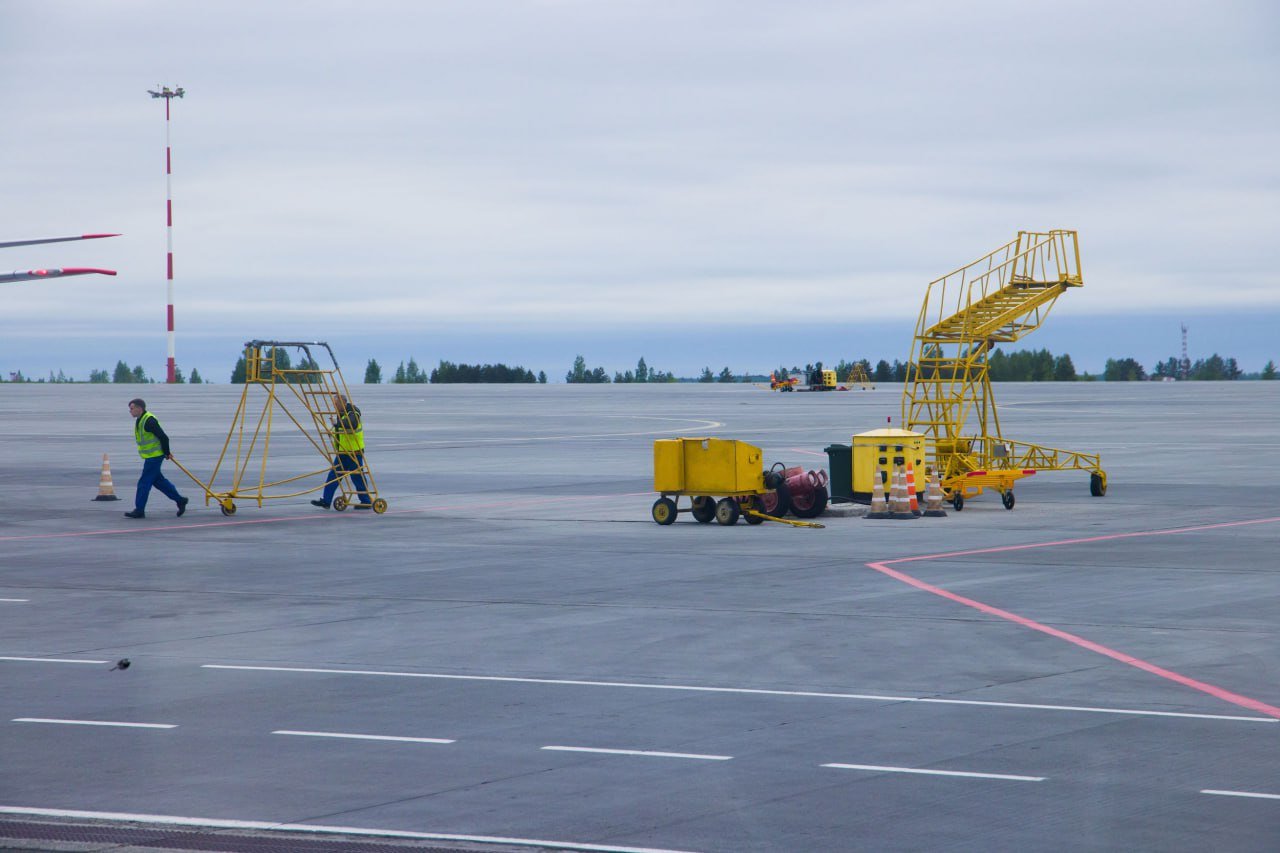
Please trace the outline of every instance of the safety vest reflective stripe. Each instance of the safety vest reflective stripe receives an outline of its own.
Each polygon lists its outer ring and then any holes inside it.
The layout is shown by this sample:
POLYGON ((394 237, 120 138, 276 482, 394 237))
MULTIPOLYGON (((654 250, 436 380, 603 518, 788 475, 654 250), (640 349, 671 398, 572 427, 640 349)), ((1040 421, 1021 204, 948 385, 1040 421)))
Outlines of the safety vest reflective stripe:
POLYGON ((153 434, 145 430, 150 422, 156 420, 153 414, 146 411, 135 424, 135 438, 139 455, 144 459, 157 457, 163 455, 159 439, 153 434))

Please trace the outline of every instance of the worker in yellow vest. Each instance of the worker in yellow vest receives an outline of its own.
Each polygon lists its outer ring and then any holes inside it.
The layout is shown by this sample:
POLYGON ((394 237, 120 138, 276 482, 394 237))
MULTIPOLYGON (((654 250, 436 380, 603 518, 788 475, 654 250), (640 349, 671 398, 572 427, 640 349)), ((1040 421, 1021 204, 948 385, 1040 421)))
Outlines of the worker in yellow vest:
POLYGON ((185 513, 189 499, 179 494, 176 488, 161 472, 161 466, 164 459, 171 458, 169 439, 156 417, 146 409, 145 401, 138 397, 129 401, 129 411, 135 419, 134 432, 138 452, 143 461, 143 470, 137 485, 134 510, 123 514, 128 518, 140 519, 145 517, 145 509, 150 492, 153 487, 172 500, 177 504, 177 517, 185 513))
POLYGON ((321 498, 310 501, 314 505, 326 509, 331 507, 334 495, 343 476, 348 476, 360 501, 354 505, 354 509, 371 509, 372 500, 361 472, 364 467, 363 453, 365 448, 364 435, 360 409, 352 404, 341 394, 334 394, 334 403, 336 416, 332 423, 332 436, 336 452, 329 478, 326 482, 321 498))

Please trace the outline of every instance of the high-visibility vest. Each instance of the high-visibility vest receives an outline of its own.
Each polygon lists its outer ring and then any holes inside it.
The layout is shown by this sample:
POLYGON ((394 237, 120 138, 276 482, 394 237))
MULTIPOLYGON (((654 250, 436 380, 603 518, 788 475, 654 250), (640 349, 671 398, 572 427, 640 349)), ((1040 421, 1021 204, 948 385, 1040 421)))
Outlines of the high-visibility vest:
POLYGON ((155 416, 149 412, 145 412, 135 423, 135 438, 139 455, 144 459, 158 457, 163 455, 159 439, 146 429, 149 423, 156 420, 155 416))
POLYGON ((340 453, 358 453, 365 449, 363 426, 360 410, 352 405, 348 410, 340 413, 335 424, 334 432, 336 448, 340 453), (356 424, 354 428, 350 425, 349 412, 354 412, 356 424))

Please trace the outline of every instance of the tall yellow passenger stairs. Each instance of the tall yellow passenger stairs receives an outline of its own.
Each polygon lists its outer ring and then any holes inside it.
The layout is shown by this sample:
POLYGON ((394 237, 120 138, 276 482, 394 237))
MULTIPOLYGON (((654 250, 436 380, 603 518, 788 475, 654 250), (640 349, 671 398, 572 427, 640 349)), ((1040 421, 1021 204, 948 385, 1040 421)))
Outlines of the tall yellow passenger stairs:
POLYGON ((989 353, 999 344, 1012 343, 1041 326, 1055 302, 1066 290, 1083 286, 1076 231, 1056 230, 1045 232, 1020 231, 1014 240, 929 284, 917 324, 904 390, 902 416, 905 427, 924 433, 944 489, 957 510, 966 498, 981 494, 985 486, 1000 491, 1006 508, 1013 509, 1013 483, 1024 476, 1047 470, 1089 470, 1091 494, 1105 495, 1106 477, 1098 455, 1049 448, 1003 437, 988 372, 989 353))

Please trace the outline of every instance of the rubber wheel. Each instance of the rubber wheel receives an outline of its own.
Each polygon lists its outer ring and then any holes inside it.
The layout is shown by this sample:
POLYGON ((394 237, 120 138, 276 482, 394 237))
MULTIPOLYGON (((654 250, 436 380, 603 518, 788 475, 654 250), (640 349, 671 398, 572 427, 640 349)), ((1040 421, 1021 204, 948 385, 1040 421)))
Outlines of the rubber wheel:
POLYGON ((717 502, 715 510, 715 516, 718 523, 725 526, 731 526, 737 523, 740 515, 740 510, 737 501, 732 498, 724 498, 717 502))
POLYGON ((954 510, 958 512, 963 510, 964 504, 964 496, 958 493, 953 497, 951 502, 954 510))
POLYGON ((796 496, 792 498, 791 512, 797 517, 806 519, 815 518, 821 515, 826 508, 829 500, 829 495, 825 486, 814 489, 812 496, 796 496))
POLYGON ((222 514, 229 517, 235 515, 236 509, 235 505, 229 501, 219 503, 222 514))
POLYGON ((377 514, 381 514, 385 512, 387 508, 387 502, 383 499, 380 498, 373 501, 373 511, 377 514))
POLYGON ((674 501, 666 497, 662 497, 655 501, 651 510, 651 514, 654 521, 661 525, 669 525, 673 523, 677 516, 677 507, 674 501))
POLYGON ((1102 477, 1096 473, 1090 474, 1090 494, 1095 497, 1105 496, 1106 492, 1106 487, 1102 477))
POLYGON ((1007 510, 1012 510, 1015 505, 1015 498, 1014 494, 1011 490, 1003 493, 1002 496, 1002 503, 1007 510))
POLYGON ((781 483, 775 491, 765 493, 757 497, 757 508, 767 515, 779 518, 784 517, 791 509, 790 495, 785 483, 781 483))
POLYGON ((332 507, 335 511, 342 512, 347 508, 348 502, 345 496, 336 496, 332 502, 332 507))
MULTIPOLYGON (((744 519, 748 525, 759 525, 764 523, 765 519, 758 515, 746 514, 744 519)), ((758 512, 764 512, 763 505, 762 496, 756 496, 749 504, 750 508, 758 512)))
POLYGON ((693 498, 691 514, 698 523, 709 523, 715 518, 716 502, 714 498, 707 496, 702 496, 693 498))

